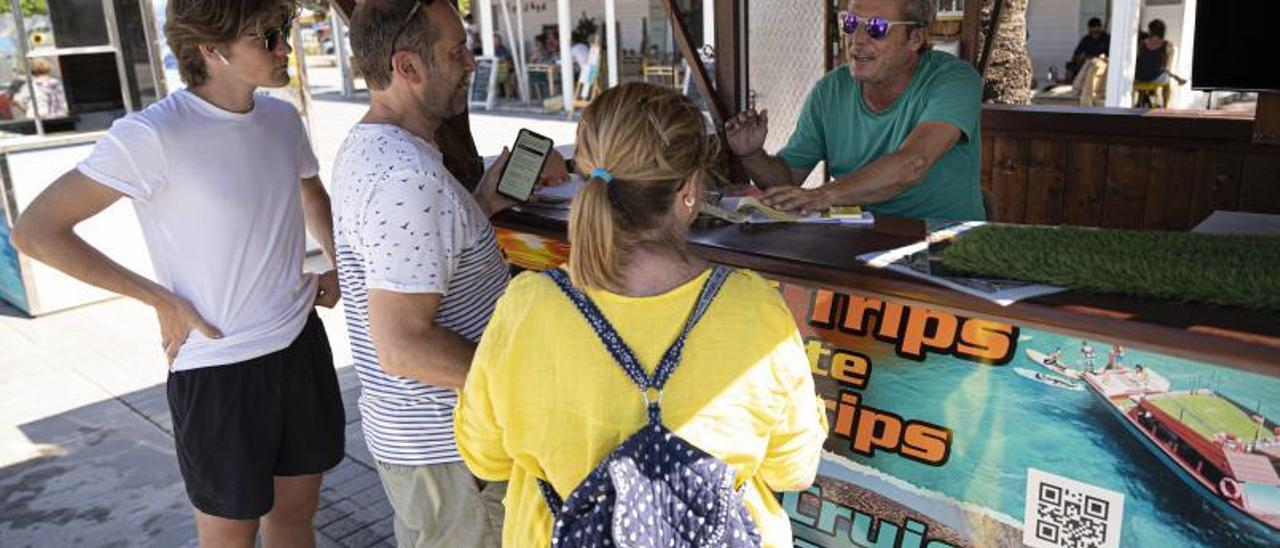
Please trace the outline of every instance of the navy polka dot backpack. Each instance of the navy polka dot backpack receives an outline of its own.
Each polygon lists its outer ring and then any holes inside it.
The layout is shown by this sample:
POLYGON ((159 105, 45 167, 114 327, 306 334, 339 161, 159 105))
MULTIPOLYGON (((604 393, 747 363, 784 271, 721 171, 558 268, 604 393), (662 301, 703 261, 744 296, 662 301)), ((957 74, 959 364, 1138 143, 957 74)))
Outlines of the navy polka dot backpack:
POLYGON ((712 302, 730 272, 726 268, 716 267, 701 291, 697 303, 674 343, 665 353, 652 377, 647 376, 634 354, 589 298, 572 286, 566 274, 557 268, 546 271, 585 317, 610 354, 639 389, 648 410, 648 423, 617 447, 563 501, 550 484, 539 479, 539 486, 555 520, 551 543, 555 548, 598 547, 758 547, 762 541, 738 491, 734 489, 734 471, 725 463, 677 436, 663 424, 660 405, 663 387, 679 363, 687 336, 712 302))

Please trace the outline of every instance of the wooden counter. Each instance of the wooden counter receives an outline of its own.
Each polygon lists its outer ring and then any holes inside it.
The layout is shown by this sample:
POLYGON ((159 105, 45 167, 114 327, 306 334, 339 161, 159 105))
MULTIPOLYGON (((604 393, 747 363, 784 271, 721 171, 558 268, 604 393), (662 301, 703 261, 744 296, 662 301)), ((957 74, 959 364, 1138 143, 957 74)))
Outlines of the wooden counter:
MULTIPOLYGON (((876 294, 969 317, 997 319, 1074 336, 1116 341, 1170 355, 1280 376, 1280 314, 1217 307, 1184 305, 1130 298, 1067 292, 1025 301, 1006 307, 915 279, 861 265, 857 255, 900 247, 924 239, 923 222, 896 218, 880 218, 874 227, 815 225, 730 225, 695 229, 690 238, 695 251, 712 262, 755 270, 785 281, 802 281, 835 289, 876 294)), ((493 218, 495 226, 565 240, 568 210, 525 206, 519 211, 507 211, 493 218)))

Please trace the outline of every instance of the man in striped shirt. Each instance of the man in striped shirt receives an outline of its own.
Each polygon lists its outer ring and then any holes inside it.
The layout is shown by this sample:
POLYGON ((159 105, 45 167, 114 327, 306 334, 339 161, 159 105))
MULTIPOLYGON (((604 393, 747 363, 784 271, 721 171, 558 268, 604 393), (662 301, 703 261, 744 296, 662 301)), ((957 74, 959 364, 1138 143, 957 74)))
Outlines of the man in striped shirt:
POLYGON ((458 389, 464 381, 477 341, 508 281, 508 268, 499 250, 489 216, 511 204, 493 191, 503 158, 484 177, 473 197, 445 168, 433 135, 443 119, 464 110, 469 76, 475 66, 460 19, 450 2, 410 0, 367 0, 359 3, 351 21, 351 41, 358 65, 370 88, 370 109, 341 145, 334 165, 333 212, 340 282, 345 295, 348 330, 362 388, 360 406, 365 437, 395 514, 395 531, 399 546, 499 546, 504 484, 484 484, 471 475, 457 453, 451 421, 458 389))

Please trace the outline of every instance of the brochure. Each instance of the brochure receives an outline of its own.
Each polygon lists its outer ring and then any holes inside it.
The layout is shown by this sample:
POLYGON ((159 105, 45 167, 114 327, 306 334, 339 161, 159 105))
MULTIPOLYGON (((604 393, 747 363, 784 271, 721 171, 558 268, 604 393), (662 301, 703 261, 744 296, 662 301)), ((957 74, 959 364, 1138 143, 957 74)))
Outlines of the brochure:
POLYGON ((941 258, 943 250, 965 231, 987 223, 979 222, 936 222, 930 224, 926 240, 907 246, 887 251, 870 253, 859 256, 859 260, 874 268, 883 268, 921 279, 994 302, 1002 306, 1007 306, 1021 300, 1063 291, 1067 288, 991 277, 970 277, 953 274, 947 271, 941 258))

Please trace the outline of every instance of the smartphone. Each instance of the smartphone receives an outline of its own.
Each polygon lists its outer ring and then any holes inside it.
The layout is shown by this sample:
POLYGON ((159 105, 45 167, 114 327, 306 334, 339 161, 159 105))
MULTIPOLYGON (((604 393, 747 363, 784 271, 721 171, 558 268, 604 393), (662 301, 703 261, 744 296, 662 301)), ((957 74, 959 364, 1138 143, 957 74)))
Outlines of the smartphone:
POLYGON ((501 174, 497 188, 497 192, 520 202, 527 202, 531 196, 540 174, 553 146, 551 139, 527 129, 521 129, 501 174))

